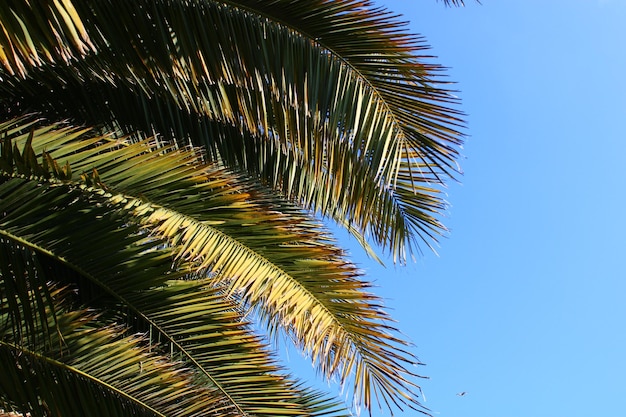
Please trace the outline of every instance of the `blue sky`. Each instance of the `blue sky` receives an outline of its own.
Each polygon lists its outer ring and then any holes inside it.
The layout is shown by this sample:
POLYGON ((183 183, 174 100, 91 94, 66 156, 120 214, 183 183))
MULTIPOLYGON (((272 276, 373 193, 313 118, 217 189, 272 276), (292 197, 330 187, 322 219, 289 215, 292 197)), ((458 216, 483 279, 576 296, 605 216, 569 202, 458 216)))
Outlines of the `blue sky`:
POLYGON ((468 139, 463 151, 461 184, 451 184, 447 192, 451 206, 444 221, 452 232, 438 247, 439 256, 427 252, 412 265, 382 268, 366 258, 353 240, 342 239, 356 261, 378 285, 377 293, 385 297, 404 334, 416 345, 414 351, 426 365, 419 370, 431 379, 422 381, 427 405, 437 417, 626 417, 626 280, 625 265, 626 139, 623 126, 626 119, 626 2, 622 0, 483 0, 481 5, 470 2, 463 8, 447 8, 433 0, 377 2, 409 19, 411 31, 425 36, 439 62, 448 67, 450 79, 457 82, 463 110, 468 114, 468 139), (455 395, 466 390, 464 398, 455 395))

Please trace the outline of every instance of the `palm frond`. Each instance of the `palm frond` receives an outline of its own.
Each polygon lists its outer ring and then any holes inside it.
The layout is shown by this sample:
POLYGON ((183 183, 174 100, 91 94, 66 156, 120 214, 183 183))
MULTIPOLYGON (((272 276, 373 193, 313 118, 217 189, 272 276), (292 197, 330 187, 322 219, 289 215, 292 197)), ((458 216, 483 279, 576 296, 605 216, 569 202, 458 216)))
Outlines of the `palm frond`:
MULTIPOLYGON (((345 2, 305 1, 282 3, 253 1, 136 2, 132 4, 112 1, 73 4, 97 53, 84 57, 77 53, 71 66, 56 65, 51 71, 57 77, 43 77, 33 70, 29 74, 38 86, 54 91, 48 104, 60 111, 68 106, 56 106, 59 95, 78 84, 69 97, 89 94, 84 84, 94 83, 102 98, 89 96, 93 106, 70 114, 74 117, 87 114, 99 122, 128 123, 131 131, 148 119, 148 132, 156 126, 162 135, 174 132, 179 141, 187 137, 210 148, 232 166, 257 174, 300 204, 358 226, 361 233, 390 248, 395 255, 403 259, 407 243, 423 237, 428 242, 444 229, 436 217, 444 205, 436 188, 427 184, 439 184, 455 171, 456 146, 460 144, 460 114, 449 106, 457 101, 441 85, 437 67, 416 54, 425 49, 423 41, 407 35, 389 13, 373 7, 370 2, 345 2), (132 113, 109 106, 128 94, 135 96, 132 113), (217 124, 225 136, 201 129, 205 123, 217 124), (154 125, 160 117, 164 127, 154 125), (407 203, 415 210, 402 210, 407 203)), ((9 91, 27 91, 34 86, 31 81, 8 80, 9 91)))
MULTIPOLYGON (((70 130, 55 131, 45 127, 14 138, 17 146, 31 141, 34 147, 48 147, 53 155, 62 149, 88 166, 101 168, 105 179, 118 178, 106 183, 95 176, 95 169, 86 178, 99 186, 89 187, 79 186, 67 180, 42 182, 16 177, 6 179, 0 186, 0 207, 4 215, 0 222, 0 233, 6 240, 28 247, 31 251, 51 257, 100 290, 95 305, 103 303, 102 297, 107 296, 130 311, 171 345, 185 363, 197 371, 207 384, 221 393, 222 401, 245 415, 337 414, 341 412, 333 402, 320 400, 317 394, 297 389, 286 377, 281 377, 268 352, 249 332, 235 313, 233 304, 219 302, 219 298, 204 290, 193 280, 193 286, 167 281, 173 278, 199 274, 181 264, 181 270, 170 273, 172 261, 167 243, 141 231, 151 223, 150 216, 155 210, 147 199, 159 188, 165 202, 183 207, 203 202, 193 197, 206 179, 195 171, 199 167, 189 164, 194 158, 193 152, 166 153, 156 160, 160 153, 152 152, 141 143, 131 146, 117 146, 98 136, 84 141, 78 147, 72 140, 78 132, 70 130), (111 185, 131 189, 126 171, 130 165, 125 160, 134 156, 133 183, 143 183, 146 196, 136 198, 110 192, 111 185), (180 184, 181 175, 196 180, 186 193, 176 195, 174 185, 165 183, 163 179, 180 184), (161 187, 145 176, 146 172, 160 172, 161 187)), ((234 194, 234 199, 228 199, 227 180, 218 177, 210 185, 216 189, 211 200, 219 218, 220 205, 242 205, 241 198, 234 194)), ((259 209, 246 217, 252 222, 259 209)), ((211 212, 211 206, 200 211, 211 212)))
MULTIPOLYGON (((330 243, 321 229, 306 216, 278 199, 253 188, 241 186, 246 182, 221 169, 201 168, 193 151, 166 152, 164 148, 152 150, 145 141, 122 146, 99 137, 77 141, 73 131, 43 127, 29 134, 13 137, 17 147, 33 136, 32 145, 36 153, 46 151, 50 158, 66 161, 75 173, 92 172, 87 178, 107 190, 106 206, 119 204, 156 238, 168 244, 185 267, 194 274, 211 274, 213 281, 257 310, 266 318, 272 334, 280 327, 289 333, 300 347, 310 355, 327 377, 337 375, 342 383, 350 382, 354 371, 354 394, 369 408, 375 397, 415 405, 413 374, 406 367, 418 361, 404 349, 404 342, 396 337, 380 299, 367 291, 368 284, 362 281, 358 270, 343 258, 341 251, 330 243)), ((135 292, 146 285, 145 278, 125 272, 123 281, 108 279, 97 284, 114 293, 172 340, 180 339, 135 303, 143 303, 149 295, 135 292)), ((169 304, 168 312, 179 314, 172 300, 154 310, 154 315, 169 304)), ((194 301, 180 306, 182 313, 191 305, 204 306, 199 298, 190 298, 194 301)), ((21 191, 36 208, 41 202, 21 191)), ((28 233, 29 223, 20 226, 20 233, 28 233)), ((189 292, 189 297, 199 297, 202 291, 189 292)))
MULTIPOLYGON (((402 262, 423 239, 428 245, 446 230, 437 218, 446 207, 438 189, 459 170, 455 162, 462 137, 463 120, 440 66, 431 63, 424 39, 408 34, 396 16, 368 1, 156 0, 79 2, 70 0, 7 0, 0 8, 0 110, 9 117, 35 111, 52 119, 96 125, 103 132, 141 132, 137 144, 121 139, 20 120, 3 124, 0 188, 0 239, 9 265, 19 265, 19 277, 47 277, 54 274, 80 287, 81 301, 132 319, 164 340, 197 377, 219 393, 222 402, 240 414, 280 415, 336 413, 336 408, 315 394, 303 393, 280 374, 260 343, 250 338, 239 309, 255 309, 268 324, 270 335, 283 327, 329 377, 336 375, 344 383, 354 380, 354 396, 370 410, 374 401, 418 407, 414 375, 406 368, 417 362, 397 335, 378 298, 370 294, 358 271, 303 209, 332 217, 364 242, 371 240, 390 250, 402 262), (252 364, 252 368, 233 368, 225 362, 230 356, 252 364), (13 249, 25 249, 29 256, 11 261, 13 249), (235 344, 220 345, 232 325, 235 344), (188 143, 205 147, 206 154, 184 149, 188 143)), ((40 280, 28 285, 14 278, 5 285, 14 321, 28 322, 19 332, 32 333, 51 304, 46 292, 23 314, 17 307, 29 291, 43 288, 40 280)))
MULTIPOLYGON (((209 386, 199 384, 197 378, 179 362, 172 362, 170 358, 158 353, 143 336, 124 336, 129 331, 119 326, 104 323, 87 310, 67 310, 60 301, 63 292, 52 289, 51 294, 55 299, 55 311, 46 310, 48 323, 29 330, 28 338, 21 337, 7 324, 16 322, 6 314, 0 315, 0 365, 3 377, 0 381, 0 397, 7 398, 22 411, 42 416, 50 415, 155 416, 241 415, 228 410, 209 386)), ((7 307, 7 298, 0 300, 1 307, 7 307)), ((25 310, 29 304, 21 304, 25 310)), ((23 322, 25 328, 29 323, 23 322)))
MULTIPOLYGON (((45 236, 55 232, 41 233, 33 239, 29 232, 37 230, 25 224, 36 217, 32 212, 27 217, 23 211, 13 212, 3 218, 2 233, 5 239, 27 245, 31 250, 44 255, 53 256, 69 268, 79 271, 82 277, 101 289, 97 305, 105 302, 101 297, 108 296, 143 320, 170 346, 179 354, 179 359, 198 372, 207 386, 213 388, 212 397, 218 398, 225 410, 235 409, 234 415, 290 415, 303 413, 313 415, 336 408, 331 401, 313 406, 306 403, 307 394, 289 387, 289 381, 276 375, 277 370, 267 358, 267 353, 263 348, 232 315, 233 305, 219 304, 214 298, 206 302, 206 293, 194 288, 187 289, 184 300, 175 300, 164 296, 162 287, 167 285, 166 279, 173 276, 163 273, 159 274, 156 267, 149 267, 152 262, 161 267, 164 263, 171 264, 171 259, 154 250, 154 242, 148 246, 145 241, 138 245, 141 257, 120 258, 118 264, 104 273, 98 273, 99 265, 94 259, 83 259, 86 251, 100 258, 103 252, 108 253, 113 246, 103 247, 85 238, 77 239, 76 235, 63 238, 50 239, 45 236), (150 298, 146 291, 155 287, 155 300, 162 302, 157 309, 148 309, 144 303, 150 298), (232 313, 216 321, 213 312, 220 309, 232 313), (203 318, 195 327, 190 321, 190 313, 203 318), (185 345, 190 343, 200 346, 196 351, 185 345), (251 390, 259 393, 258 397, 247 395, 251 390), (150 257, 151 252, 155 256, 146 262, 144 256, 150 257), (168 322, 162 324, 163 315, 167 318, 168 322), (44 243, 53 249, 44 249, 44 243), (81 244, 85 246, 85 250, 80 251, 81 244)), ((25 200, 18 201, 26 213, 36 207, 44 207, 41 198, 54 201, 71 208, 71 201, 81 197, 76 193, 70 193, 58 186, 59 193, 45 193, 42 198, 36 192, 42 187, 38 185, 29 190, 24 183, 19 188, 13 190, 33 205, 28 205, 25 200), (62 197, 69 194, 68 200, 62 197)), ((7 201, 8 182, 0 186, 3 202, 7 201)), ((99 236, 98 229, 94 229, 94 241, 99 236)), ((55 216, 57 220, 63 222, 62 216, 55 216)), ((9 207, 2 205, 4 211, 9 207)))

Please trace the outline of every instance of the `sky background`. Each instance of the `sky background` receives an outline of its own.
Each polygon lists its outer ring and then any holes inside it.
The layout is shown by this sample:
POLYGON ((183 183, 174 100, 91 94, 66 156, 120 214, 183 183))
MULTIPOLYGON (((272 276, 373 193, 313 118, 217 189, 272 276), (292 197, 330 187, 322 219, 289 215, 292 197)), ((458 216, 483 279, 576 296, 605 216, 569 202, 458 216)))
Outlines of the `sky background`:
MULTIPOLYGON (((437 417, 626 417, 626 278, 625 267, 626 139, 623 126, 626 119, 626 0, 482 0, 482 6, 468 0, 465 8, 447 8, 433 0, 377 1, 410 20, 410 31, 424 35, 439 63, 447 66, 450 80, 456 81, 468 123, 467 141, 463 151, 461 184, 451 184, 446 194, 451 206, 444 221, 451 230, 449 237, 441 241, 437 255, 427 252, 412 265, 382 268, 365 256, 353 239, 341 238, 354 260, 379 287, 375 292, 384 297, 403 333, 416 345, 413 351, 427 365, 418 371, 431 379, 421 381, 428 407, 437 417)), ((290 355, 295 371, 306 376, 307 368, 290 355)), ((399 415, 412 416, 420 413, 409 411, 399 415)))

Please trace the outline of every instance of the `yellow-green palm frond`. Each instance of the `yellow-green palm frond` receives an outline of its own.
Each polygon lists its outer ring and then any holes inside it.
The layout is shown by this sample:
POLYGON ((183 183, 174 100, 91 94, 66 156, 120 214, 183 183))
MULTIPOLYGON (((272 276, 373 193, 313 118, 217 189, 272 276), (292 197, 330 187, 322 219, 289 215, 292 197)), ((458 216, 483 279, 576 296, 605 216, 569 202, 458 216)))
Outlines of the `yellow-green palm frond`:
MULTIPOLYGON (((43 205, 40 197, 22 188, 14 191, 21 197, 16 199, 25 212, 31 215, 24 218, 24 212, 8 213, 2 226, 4 239, 18 245, 27 244, 30 250, 43 256, 53 257, 62 265, 57 267, 78 280, 87 280, 95 288, 81 292, 93 305, 116 305, 118 309, 127 310, 126 318, 135 317, 153 332, 153 338, 162 342, 161 350, 170 352, 189 369, 194 371, 194 379, 211 390, 211 400, 220 404, 218 415, 257 415, 261 416, 338 414, 338 408, 330 401, 309 403, 307 398, 315 398, 312 394, 296 388, 268 358, 268 352, 247 330, 236 313, 236 306, 221 301, 224 297, 217 297, 214 290, 201 291, 196 282, 192 280, 193 287, 185 285, 185 281, 166 281, 173 274, 159 273, 159 266, 163 267, 164 262, 171 264, 171 258, 154 249, 154 243, 137 245, 141 256, 133 258, 120 257, 117 263, 107 270, 101 271, 102 255, 119 246, 110 240, 98 240, 102 232, 101 228, 94 227, 52 240, 53 231, 31 236, 38 229, 22 223, 34 219, 32 209, 43 205), (86 237, 76 243, 78 233, 92 232, 94 237, 90 243, 86 237), (98 258, 86 259, 86 252, 98 258), (94 293, 97 299, 88 299, 94 293), (150 253, 155 253, 150 263, 150 253)), ((74 192, 66 200, 67 190, 54 194, 46 193, 43 198, 66 206, 81 197, 74 192)), ((57 221, 62 221, 66 227, 80 227, 67 221, 60 216, 55 216, 57 221)), ((8 201, 5 184, 0 189, 4 202, 8 201)), ((181 415, 193 415, 190 408, 184 408, 181 415)), ((166 373, 158 377, 175 383, 166 373)), ((36 387, 42 381, 31 381, 36 387)), ((164 415, 171 415, 164 409, 160 409, 164 415)), ((8 205, 3 204, 1 209, 6 210, 8 205)))
MULTIPOLYGON (((178 248, 160 237, 155 229, 161 221, 151 220, 151 216, 160 206, 150 202, 159 188, 163 203, 174 207, 199 209, 201 218, 214 210, 218 219, 226 208, 236 212, 239 205, 246 206, 232 177, 225 173, 211 182, 206 174, 198 173, 198 162, 193 151, 179 152, 153 149, 144 142, 130 145, 99 135, 83 136, 84 130, 43 126, 18 120, 5 123, 0 127, 6 143, 10 141, 16 146, 3 146, 0 188, 0 241, 5 247, 22 248, 44 266, 29 274, 17 273, 35 262, 3 258, 4 275, 19 274, 9 281, 3 281, 3 290, 22 295, 29 286, 6 283, 22 283, 29 276, 44 277, 35 282, 59 280, 78 287, 78 301, 102 310, 105 318, 117 311, 110 320, 127 320, 149 332, 155 348, 169 352, 193 373, 195 381, 206 385, 226 415, 338 415, 342 411, 334 403, 302 388, 281 373, 268 351, 250 332, 235 304, 220 290, 209 285, 216 282, 196 279, 200 270, 192 263, 173 260, 178 248), (46 169, 52 174, 57 160, 64 160, 72 169, 49 175, 40 174, 46 169), (145 195, 134 195, 115 192, 114 187, 138 192, 137 182, 144 184, 145 195), (7 148, 14 160, 30 155, 28 164, 8 164, 7 148), (133 180, 128 182, 127 161, 134 158, 133 180), (193 197, 204 188, 209 191, 199 193, 215 206, 204 208, 206 202, 193 197), (190 186, 178 194, 173 183, 190 186), (144 174, 155 171, 157 179, 144 174)), ((30 326, 24 326, 25 332, 42 321, 36 320, 38 308, 31 311, 30 326)), ((39 305, 48 306, 43 298, 39 305)))
MULTIPOLYGON (((417 406, 414 375, 407 369, 418 361, 405 350, 405 343, 397 337, 379 298, 370 293, 358 270, 343 257, 341 250, 334 246, 316 222, 283 200, 220 168, 199 164, 195 151, 156 148, 146 141, 127 143, 101 137, 79 138, 80 131, 53 126, 33 127, 23 121, 28 130, 13 129, 15 148, 31 142, 34 154, 46 153, 52 160, 65 161, 71 168, 75 181, 89 181, 104 201, 100 205, 118 206, 150 235, 136 234, 154 246, 150 239, 165 243, 179 262, 178 272, 212 276, 209 281, 244 303, 243 307, 255 308, 266 321, 272 334, 283 328, 304 351, 308 353, 327 377, 336 375, 342 383, 354 383, 354 397, 369 408, 376 399, 417 406)), ((135 293, 147 284, 126 274, 97 283, 133 305, 140 304, 152 296, 144 292, 135 293)), ((149 313, 142 309, 143 318, 175 341, 181 336, 165 329, 168 324, 158 322, 162 315, 177 314, 176 303, 163 292, 151 302, 162 300, 162 306, 149 313)), ((180 309, 182 318, 191 305, 200 313, 205 307, 197 298, 202 292, 198 288, 185 294, 180 309)), ((46 224, 20 224, 20 234, 27 234, 33 229, 53 227, 46 224)), ((34 207, 42 203, 22 190, 21 194, 34 207)), ((127 264, 145 261, 139 258, 127 264)), ((89 265, 104 269, 106 265, 89 265)), ((177 285, 166 291, 177 291, 177 285)), ((198 343, 203 337, 198 330, 198 343)), ((64 228, 73 225, 62 222, 64 228)))
MULTIPOLYGON (((460 113, 454 109, 456 101, 439 74, 440 68, 424 56, 425 44, 420 38, 410 36, 392 15, 368 1, 304 1, 284 2, 249 0, 223 2, 204 0, 169 2, 125 1, 73 2, 66 0, 79 19, 93 53, 75 52, 67 66, 59 55, 53 65, 42 62, 39 70, 31 69, 26 79, 8 74, 2 90, 24 106, 62 118, 72 118, 123 127, 129 131, 141 129, 206 146, 210 154, 232 166, 258 176, 299 204, 357 227, 361 233, 389 249, 402 260, 420 238, 430 243, 444 229, 437 218, 445 206, 437 187, 457 170, 455 160, 462 135, 458 131, 462 123, 460 113)), ((34 31, 30 35, 36 51, 48 38, 34 31)), ((58 50, 68 50, 68 41, 58 37, 58 50)), ((42 17, 31 25, 47 25, 42 17)), ((13 44, 5 41, 5 48, 14 48, 13 44)))

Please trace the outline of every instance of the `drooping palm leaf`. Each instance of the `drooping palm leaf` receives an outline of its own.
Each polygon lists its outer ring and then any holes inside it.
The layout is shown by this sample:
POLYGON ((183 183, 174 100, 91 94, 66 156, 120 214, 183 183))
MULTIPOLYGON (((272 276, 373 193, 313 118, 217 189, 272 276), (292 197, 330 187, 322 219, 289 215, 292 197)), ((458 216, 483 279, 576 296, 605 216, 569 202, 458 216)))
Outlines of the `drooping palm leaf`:
MULTIPOLYGON (((299 389, 279 373, 266 349, 250 334, 233 305, 198 280, 188 284, 171 280, 189 273, 187 269, 170 271, 172 266, 171 250, 164 242, 146 234, 149 222, 145 220, 153 210, 145 200, 106 191, 94 171, 83 176, 79 182, 91 182, 94 186, 86 187, 70 180, 21 178, 19 170, 33 167, 16 168, 13 174, 5 171, 0 190, 0 205, 3 215, 0 221, 0 233, 5 242, 23 246, 78 276, 69 281, 84 289, 85 285, 77 280, 88 281, 94 293, 87 301, 96 306, 116 306, 115 310, 125 310, 155 332, 155 337, 164 341, 195 374, 198 379, 204 381, 226 410, 232 409, 236 415, 335 415, 340 412, 332 402, 320 400, 318 394, 299 389)), ((95 153, 105 152, 109 145, 103 137, 88 139, 77 147, 71 140, 79 133, 73 130, 57 131, 43 128, 21 136, 15 131, 17 144, 30 143, 57 150, 60 142, 69 153, 93 147, 96 142, 106 142, 95 153)), ((162 158, 169 161, 169 168, 178 167, 179 155, 171 152, 162 158)), ((138 159, 146 152, 145 147, 139 154, 133 149, 138 159)), ((219 187, 229 185, 223 179, 219 187)), ((135 171, 139 178, 141 171, 138 167, 135 171)), ((216 204, 220 194, 216 192, 216 204)))
MULTIPOLYGON (((459 114, 448 106, 456 100, 437 84, 437 67, 416 56, 425 44, 406 34, 389 13, 373 8, 371 2, 337 1, 264 2, 258 1, 217 2, 209 1, 177 2, 108 2, 73 4, 88 37, 83 41, 98 52, 85 55, 77 46, 71 66, 58 65, 63 55, 51 59, 57 64, 41 73, 31 70, 25 83, 14 77, 5 86, 23 102, 33 93, 52 90, 42 104, 55 108, 61 118, 89 116, 95 121, 126 125, 129 130, 155 128, 165 135, 176 134, 178 141, 187 137, 210 148, 230 165, 256 173, 291 198, 326 215, 351 222, 380 244, 388 245, 394 254, 404 258, 407 244, 421 238, 435 237, 443 229, 436 216, 444 206, 436 188, 428 185, 440 183, 456 168, 454 161, 460 139, 456 129, 459 114), (89 105, 57 102, 66 91, 69 97, 89 96, 89 105), (130 96, 134 111, 121 113, 115 105, 130 96), (91 96, 85 88, 89 86, 100 94, 91 96)), ((41 49, 55 50, 49 36, 40 41, 34 31, 31 36, 41 49)), ((71 43, 59 42, 61 51, 71 50, 71 43)), ((18 49, 19 42, 6 42, 6 48, 18 49)))
MULTIPOLYGON (((108 296, 120 304, 119 308, 131 310, 133 314, 148 323, 161 340, 176 352, 186 365, 196 370, 196 376, 212 388, 212 397, 221 404, 220 415, 231 415, 227 410, 234 410, 232 415, 298 415, 303 413, 314 415, 332 412, 333 404, 329 402, 313 405, 307 403, 308 393, 294 390, 286 379, 279 376, 263 348, 240 323, 240 317, 233 313, 234 305, 220 303, 221 297, 208 299, 207 291, 200 291, 197 284, 183 292, 177 289, 181 284, 163 282, 169 276, 160 274, 153 268, 146 269, 151 263, 144 259, 147 250, 156 253, 153 262, 161 260, 172 263, 152 249, 153 245, 140 245, 141 257, 122 259, 108 274, 94 275, 100 268, 96 259, 86 259, 85 252, 98 256, 104 251, 112 250, 112 246, 98 248, 97 227, 90 230, 95 236, 90 245, 87 238, 75 245, 76 235, 48 243, 57 250, 47 251, 31 241, 36 240, 47 241, 46 236, 37 236, 29 242, 27 238, 35 228, 20 223, 29 221, 34 217, 17 214, 21 220, 9 215, 5 217, 3 226, 11 231, 3 231, 4 236, 14 242, 28 243, 33 251, 53 256, 88 279, 101 290, 96 305, 103 303, 102 296, 108 296), (200 317, 196 322, 190 321, 190 314, 200 317), (258 392, 258 397, 249 396, 250 391, 258 392), (80 256, 84 261, 76 261, 73 256, 80 256), (145 292, 157 286, 153 293, 145 292), (80 244, 85 245, 85 249, 80 251, 80 244), (152 304, 145 305, 152 298, 152 304)), ((23 199, 19 199, 20 207, 31 208, 43 207, 36 193, 28 193, 22 188, 16 191, 23 199), (30 207, 25 202, 33 202, 30 207)), ((42 197, 66 205, 80 196, 73 192, 67 200, 62 197, 68 193, 59 186, 60 192, 53 196, 48 193, 42 197)), ((61 216, 55 216, 67 226, 74 226, 61 216)), ((7 201, 6 188, 1 186, 3 201, 7 201)))
MULTIPOLYGON (((49 160, 65 161, 77 177, 83 172, 81 180, 100 187, 90 191, 103 199, 99 206, 119 206, 138 223, 152 231, 152 236, 164 238, 179 258, 196 274, 205 271, 213 276, 212 281, 225 285, 268 318, 272 333, 281 325, 319 365, 328 378, 335 373, 343 383, 354 378, 354 393, 369 409, 374 398, 415 406, 412 375, 405 366, 415 362, 413 357, 402 349, 403 342, 395 336, 379 299, 366 291, 367 284, 360 280, 358 271, 343 259, 339 250, 331 245, 313 222, 288 204, 251 187, 241 187, 245 182, 220 169, 200 168, 195 152, 153 149, 145 142, 129 144, 100 137, 77 140, 78 131, 45 126, 20 135, 19 129, 13 129, 15 149, 30 143, 36 154, 44 151, 49 160)), ((195 360, 194 349, 204 356, 212 336, 197 330, 171 328, 170 321, 161 322, 165 314, 169 320, 186 320, 189 307, 194 306, 196 314, 202 314, 215 301, 203 302, 200 288, 190 288, 179 306, 163 292, 158 292, 152 306, 141 307, 151 295, 137 290, 147 288, 139 268, 135 278, 125 272, 123 280, 98 278, 94 271, 88 278, 114 295, 172 341, 182 337, 177 331, 194 332, 195 347, 186 348, 177 342, 175 347, 191 360, 195 360)), ((54 234, 73 225, 58 215, 53 219, 63 225, 58 227, 18 217, 18 221, 5 220, 4 227, 15 235, 28 235, 31 230, 45 229, 54 234)), ((37 208, 42 200, 22 189, 18 192, 28 203, 21 206, 37 208)), ((126 265, 142 262, 146 246, 133 262, 125 261, 126 265)), ((71 252, 79 261, 86 255, 70 246, 71 252)), ((89 263, 88 270, 99 271, 107 266, 89 263)), ((77 196, 67 194, 68 201, 73 201, 77 196)), ((155 287, 162 282, 148 281, 155 287)), ((126 224, 129 220, 121 217, 120 222, 126 224)), ((146 245, 158 245, 148 239, 146 245)), ((32 194, 39 192, 39 185, 32 194)))

